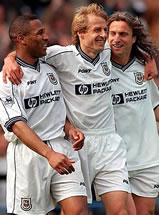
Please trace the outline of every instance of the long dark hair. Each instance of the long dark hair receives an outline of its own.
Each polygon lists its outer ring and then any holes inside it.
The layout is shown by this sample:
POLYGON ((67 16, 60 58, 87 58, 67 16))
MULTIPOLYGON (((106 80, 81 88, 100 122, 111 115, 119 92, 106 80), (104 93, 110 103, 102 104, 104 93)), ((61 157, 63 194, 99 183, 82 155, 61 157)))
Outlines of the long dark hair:
POLYGON ((144 26, 139 18, 134 16, 127 12, 119 12, 119 11, 114 13, 110 16, 109 16, 107 24, 108 24, 108 31, 110 24, 114 21, 123 21, 127 23, 132 29, 133 33, 133 36, 136 36, 136 41, 133 45, 132 50, 132 54, 136 56, 139 60, 144 61, 146 60, 147 55, 151 58, 155 57, 157 54, 157 46, 154 45, 156 44, 153 44, 148 33, 145 29, 145 26, 144 26))

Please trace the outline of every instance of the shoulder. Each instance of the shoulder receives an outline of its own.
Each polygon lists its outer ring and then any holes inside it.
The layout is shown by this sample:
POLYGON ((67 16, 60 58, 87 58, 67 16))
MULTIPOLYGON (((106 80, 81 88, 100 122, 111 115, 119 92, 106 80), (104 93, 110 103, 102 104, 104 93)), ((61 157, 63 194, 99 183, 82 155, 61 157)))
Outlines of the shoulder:
POLYGON ((131 64, 131 68, 137 71, 141 71, 140 72, 142 71, 144 74, 145 65, 142 61, 136 58, 135 58, 134 62, 131 64))
POLYGON ((103 53, 111 55, 111 49, 108 43, 106 41, 105 47, 104 45, 103 53))
POLYGON ((101 51, 101 54, 100 54, 102 58, 103 60, 103 58, 109 60, 110 60, 111 56, 111 49, 108 43, 106 42, 105 46, 104 47, 103 51, 101 51))
POLYGON ((104 50, 111 51, 111 49, 109 43, 106 41, 104 48, 104 50))
POLYGON ((75 46, 71 45, 65 46, 56 45, 48 47, 47 52, 47 58, 52 57, 60 56, 61 55, 70 54, 76 52, 77 52, 77 50, 75 46))

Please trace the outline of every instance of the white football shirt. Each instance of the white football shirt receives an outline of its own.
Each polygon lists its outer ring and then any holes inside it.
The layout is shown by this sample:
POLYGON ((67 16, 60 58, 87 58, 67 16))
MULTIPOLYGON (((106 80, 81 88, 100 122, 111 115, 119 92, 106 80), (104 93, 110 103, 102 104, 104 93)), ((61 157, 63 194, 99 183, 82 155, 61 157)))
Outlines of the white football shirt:
POLYGON ((127 148, 127 154, 128 170, 134 170, 151 167, 152 166, 159 165, 159 140, 155 117, 154 112, 154 108, 159 105, 159 92, 153 80, 145 82, 143 81, 144 75, 144 66, 138 60, 134 58, 127 65, 123 66, 119 65, 112 61, 112 96, 114 108, 115 120, 117 132, 124 140, 126 144, 127 148))
POLYGON ((95 59, 92 59, 81 51, 80 47, 76 47, 72 45, 64 47, 58 46, 53 46, 49 47, 47 51, 47 55, 45 59, 47 63, 53 66, 57 69, 60 80, 67 109, 67 116, 71 123, 77 127, 83 130, 101 129, 108 130, 114 128, 114 117, 113 108, 111 100, 111 79, 110 72, 111 68, 110 55, 111 51, 109 46, 107 45, 103 51, 99 53, 95 59))
POLYGON ((17 57, 17 61, 20 65, 24 73, 21 84, 17 86, 11 84, 8 80, 7 85, 3 83, 2 78, 2 72, 0 75, 0 105, 1 121, 4 126, 8 131, 12 131, 12 125, 17 121, 23 121, 27 123, 29 127, 33 129, 35 133, 39 135, 42 140, 48 140, 53 139, 57 137, 64 136, 63 128, 65 123, 66 115, 66 110, 62 94, 61 88, 58 77, 54 70, 47 64, 38 62, 36 68, 31 65, 27 64, 18 58, 17 57))

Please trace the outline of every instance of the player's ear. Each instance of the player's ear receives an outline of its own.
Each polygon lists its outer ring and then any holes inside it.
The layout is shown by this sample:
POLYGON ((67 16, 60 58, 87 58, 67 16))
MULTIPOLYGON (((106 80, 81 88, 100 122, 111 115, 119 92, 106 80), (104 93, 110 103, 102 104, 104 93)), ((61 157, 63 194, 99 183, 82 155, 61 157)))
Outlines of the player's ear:
POLYGON ((83 39, 84 38, 84 34, 81 30, 80 32, 77 32, 77 34, 79 38, 80 40, 80 38, 83 39))
POLYGON ((17 39, 18 42, 24 44, 25 42, 25 36, 22 34, 18 34, 17 39))
POLYGON ((137 42, 136 41, 136 36, 133 36, 133 43, 137 42))

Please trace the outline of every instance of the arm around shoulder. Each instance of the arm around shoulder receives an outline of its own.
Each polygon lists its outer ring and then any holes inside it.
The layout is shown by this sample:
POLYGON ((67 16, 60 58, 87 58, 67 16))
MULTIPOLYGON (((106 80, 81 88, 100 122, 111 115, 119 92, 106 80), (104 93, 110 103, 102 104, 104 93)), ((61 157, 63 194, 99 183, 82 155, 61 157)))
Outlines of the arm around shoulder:
POLYGON ((22 75, 23 77, 23 72, 21 68, 17 63, 15 59, 16 57, 16 52, 14 51, 10 53, 4 60, 4 64, 2 69, 3 75, 3 82, 6 83, 7 83, 7 81, 6 77, 8 77, 9 81, 10 81, 14 84, 19 85, 17 84, 21 83, 22 75))

